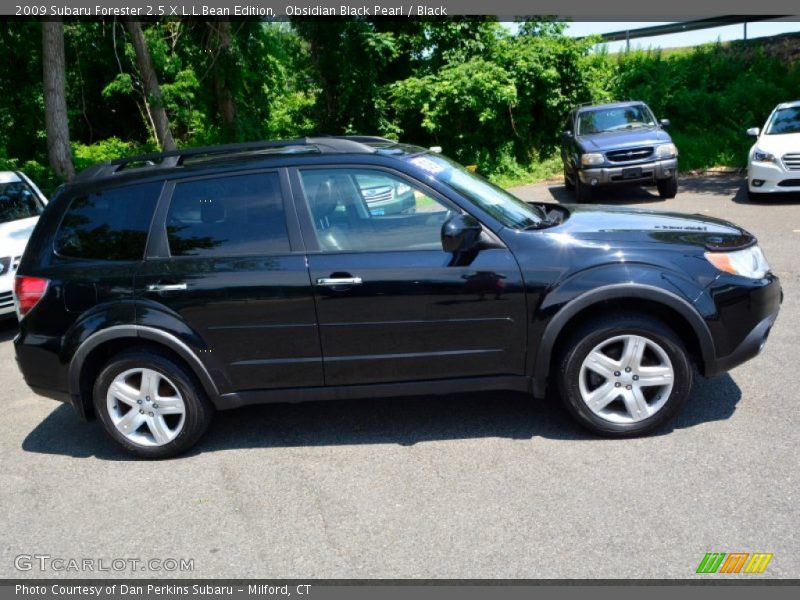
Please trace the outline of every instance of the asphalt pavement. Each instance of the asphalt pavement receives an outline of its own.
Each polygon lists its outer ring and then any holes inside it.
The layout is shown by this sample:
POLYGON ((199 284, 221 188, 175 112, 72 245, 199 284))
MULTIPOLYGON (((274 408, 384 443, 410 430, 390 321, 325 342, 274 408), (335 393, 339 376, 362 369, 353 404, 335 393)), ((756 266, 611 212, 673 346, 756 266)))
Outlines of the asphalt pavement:
MULTIPOLYGON (((175 460, 151 463, 127 458, 106 438, 97 423, 82 424, 68 407, 34 395, 24 384, 13 359, 14 323, 0 324, 0 390, 3 426, 0 441, 0 577, 85 577, 144 576, 306 578, 599 578, 719 577, 693 574, 706 552, 770 552, 775 556, 760 577, 800 578, 798 455, 800 368, 800 198, 749 204, 740 177, 684 178, 678 197, 665 202, 643 188, 616 189, 603 196, 603 202, 712 215, 732 220, 756 234, 786 293, 782 310, 762 356, 711 381, 697 377, 686 409, 671 426, 647 438, 616 441, 597 438, 578 428, 554 400, 537 401, 512 393, 251 407, 217 415, 211 430, 191 454, 175 460), (113 560, 193 560, 193 571, 171 572, 156 564, 99 572, 53 571, 52 559, 94 560, 95 569, 110 566, 113 560)), ((514 191, 527 200, 569 200, 570 196, 558 182, 521 187, 514 191)))

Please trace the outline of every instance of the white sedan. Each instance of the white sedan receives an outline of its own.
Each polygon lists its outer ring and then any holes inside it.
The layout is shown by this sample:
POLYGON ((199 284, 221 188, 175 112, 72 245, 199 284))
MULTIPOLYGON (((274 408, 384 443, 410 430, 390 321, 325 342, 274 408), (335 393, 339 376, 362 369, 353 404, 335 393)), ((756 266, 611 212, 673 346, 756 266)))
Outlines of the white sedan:
POLYGON ((13 171, 0 171, 0 318, 15 312, 13 297, 14 274, 31 233, 47 203, 47 199, 33 182, 22 173, 13 171))
POLYGON ((779 104, 769 116, 763 130, 754 127, 747 130, 748 135, 758 138, 749 153, 748 168, 748 194, 751 199, 759 198, 763 194, 800 192, 800 100, 779 104))

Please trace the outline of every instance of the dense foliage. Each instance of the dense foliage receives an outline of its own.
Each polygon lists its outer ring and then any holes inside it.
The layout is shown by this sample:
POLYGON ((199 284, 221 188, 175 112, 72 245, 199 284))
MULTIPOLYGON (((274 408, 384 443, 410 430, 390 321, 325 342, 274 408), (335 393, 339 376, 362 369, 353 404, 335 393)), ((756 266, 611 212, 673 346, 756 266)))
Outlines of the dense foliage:
MULTIPOLYGON (((611 55, 593 52, 593 41, 564 37, 560 23, 533 19, 511 28, 494 21, 457 18, 444 21, 331 20, 267 23, 256 20, 221 22, 170 20, 144 23, 144 31, 158 76, 173 135, 180 146, 318 134, 379 134, 423 145, 440 145, 444 151, 492 176, 518 176, 558 165, 552 159, 565 113, 577 102, 631 97, 647 101, 660 117, 670 117, 684 168, 743 164, 748 144, 745 127, 761 124, 775 103, 799 96, 800 68, 759 41, 710 45, 683 52, 634 52, 611 55)), ((98 161, 158 148, 131 41, 122 22, 108 20, 65 22, 68 109, 74 161, 78 170, 98 161)), ((41 23, 0 20, 0 103, 0 168, 22 168, 49 190, 58 182, 47 165, 42 78, 41 23)))

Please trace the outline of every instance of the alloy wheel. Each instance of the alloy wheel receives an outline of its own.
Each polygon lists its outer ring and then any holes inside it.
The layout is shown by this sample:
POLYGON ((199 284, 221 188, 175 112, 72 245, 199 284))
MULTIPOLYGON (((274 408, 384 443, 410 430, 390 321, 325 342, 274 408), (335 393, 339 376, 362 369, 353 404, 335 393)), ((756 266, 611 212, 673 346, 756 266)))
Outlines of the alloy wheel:
POLYGON ((116 429, 132 443, 143 446, 162 446, 174 440, 182 430, 185 422, 186 408, 183 398, 177 387, 168 377, 157 371, 147 368, 137 368, 124 371, 115 377, 108 389, 106 401, 108 413, 116 429))
POLYGON ((654 341, 639 335, 628 334, 613 337, 598 344, 586 357, 581 365, 579 387, 582 400, 594 414, 610 422, 619 423, 635 423, 651 417, 663 408, 670 396, 674 381, 674 369, 666 351, 654 341))

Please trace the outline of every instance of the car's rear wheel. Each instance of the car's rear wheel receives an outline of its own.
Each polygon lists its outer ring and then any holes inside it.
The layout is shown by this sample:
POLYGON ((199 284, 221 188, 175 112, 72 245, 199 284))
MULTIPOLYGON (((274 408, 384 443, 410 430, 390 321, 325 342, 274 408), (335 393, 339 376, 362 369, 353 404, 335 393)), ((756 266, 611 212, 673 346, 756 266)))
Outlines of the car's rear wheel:
POLYGON ((598 434, 615 437, 635 436, 649 433, 671 419, 685 402, 691 387, 692 371, 682 342, 664 323, 644 315, 619 315, 591 321, 575 331, 564 347, 559 366, 559 389, 565 405, 569 411, 584 427, 598 434))
POLYGON ((191 373, 169 357, 149 351, 135 350, 117 355, 104 367, 96 381, 93 392, 95 410, 104 428, 111 438, 129 452, 143 458, 155 459, 172 457, 185 451, 197 442, 207 428, 213 413, 213 407, 191 373))
POLYGON ((677 195, 678 187, 678 181, 677 174, 673 174, 673 177, 658 180, 657 185, 659 196, 663 199, 669 199, 673 198, 677 195))

